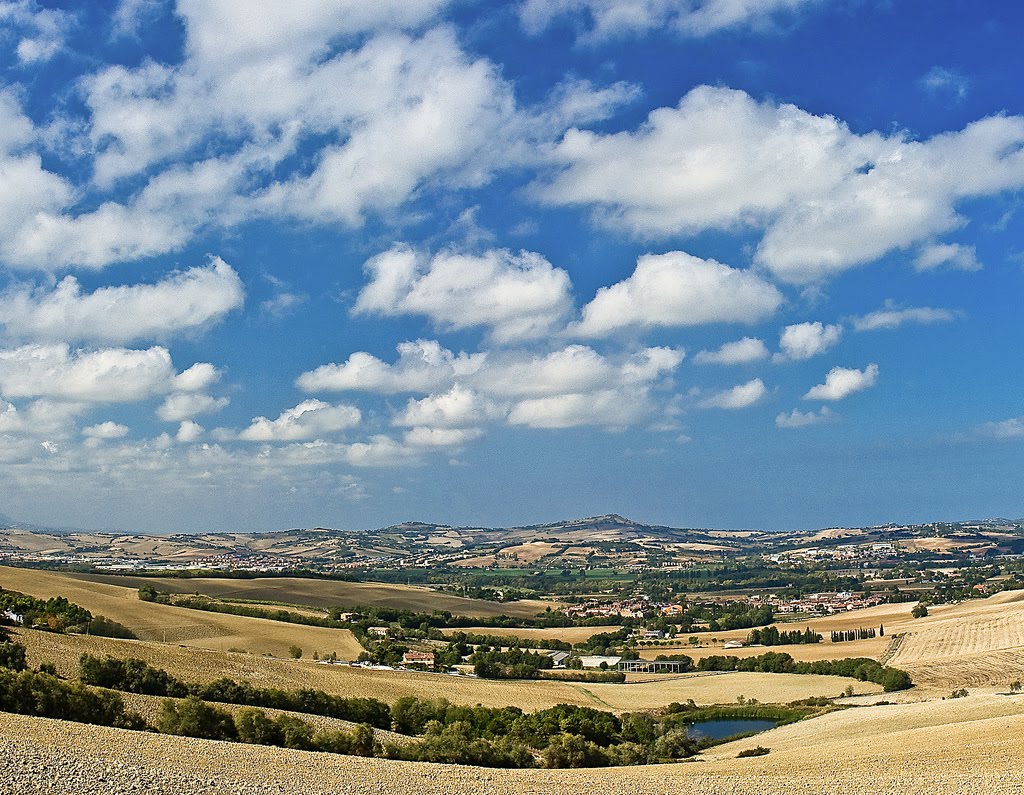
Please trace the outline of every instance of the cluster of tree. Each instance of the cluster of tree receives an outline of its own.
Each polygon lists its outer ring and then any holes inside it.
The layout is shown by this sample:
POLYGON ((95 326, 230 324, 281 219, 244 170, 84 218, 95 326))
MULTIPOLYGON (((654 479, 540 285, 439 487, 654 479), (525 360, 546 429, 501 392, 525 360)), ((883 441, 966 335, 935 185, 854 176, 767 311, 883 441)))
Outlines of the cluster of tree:
POLYGON ((111 657, 101 658, 83 653, 79 662, 79 678, 84 683, 121 691, 179 698, 194 696, 204 700, 258 707, 272 708, 332 717, 385 729, 391 728, 391 714, 388 705, 376 699, 355 697, 346 698, 307 688, 294 691, 285 691, 275 688, 259 688, 247 683, 224 678, 205 684, 185 683, 163 670, 151 666, 139 659, 122 660, 111 657))
POLYGON ((11 641, 6 633, 0 633, 0 668, 4 668, 15 671, 21 671, 27 669, 26 652, 26 648, 22 644, 11 641))
MULTIPOLYGON (((508 636, 460 632, 449 634, 446 639, 454 643, 473 645, 486 645, 498 647, 503 646, 514 646, 520 644, 521 640, 515 636, 508 636)), ((572 647, 571 643, 552 638, 530 638, 531 647, 550 650, 570 651, 572 647)))
POLYGON ((645 572, 637 582, 646 588, 659 586, 670 588, 674 591, 707 592, 729 590, 774 588, 782 598, 799 598, 807 594, 825 591, 857 590, 861 587, 856 577, 835 574, 819 567, 788 563, 782 564, 771 563, 758 556, 712 564, 695 566, 681 570, 645 572))
POLYGON ((850 658, 804 662, 797 662, 788 654, 781 652, 767 652, 761 655, 741 658, 733 655, 710 655, 695 662, 688 655, 660 655, 656 660, 670 660, 683 663, 685 670, 714 671, 739 671, 769 673, 786 673, 828 675, 854 678, 861 681, 869 681, 882 685, 886 692, 906 689, 912 686, 911 678, 905 671, 885 666, 870 658, 850 658))
POLYGON ((7 612, 20 616, 23 626, 57 632, 72 632, 119 638, 135 638, 136 636, 131 630, 119 623, 101 616, 94 616, 87 610, 63 597, 55 597, 45 600, 38 599, 18 592, 0 589, 0 616, 7 612))
POLYGON ((116 693, 94 690, 80 683, 63 682, 52 674, 27 670, 15 671, 0 667, 0 711, 41 717, 58 718, 77 722, 137 729, 145 728, 146 724, 140 716, 126 710, 122 698, 116 693))
POLYGON ((390 755, 401 759, 510 767, 583 767, 667 762, 692 756, 699 746, 671 715, 655 716, 637 712, 621 716, 585 707, 562 705, 532 713, 511 707, 497 709, 453 705, 444 700, 428 701, 409 698, 400 700, 392 707, 396 726, 422 737, 418 743, 388 749, 390 755))
POLYGON ((773 625, 760 629, 754 629, 747 635, 747 643, 751 645, 758 645, 769 646, 803 644, 814 644, 822 642, 822 636, 808 627, 802 632, 798 630, 782 631, 773 625))
POLYGON ((209 704, 193 694, 180 701, 165 700, 155 727, 161 733, 185 736, 351 755, 374 756, 379 754, 380 747, 370 726, 362 724, 349 731, 337 730, 317 730, 305 720, 284 713, 272 719, 261 709, 248 707, 233 714, 221 708, 209 704))
MULTIPOLYGON (((511 617, 506 615, 482 617, 473 617, 453 614, 448 611, 419 612, 410 610, 382 607, 359 607, 360 618, 353 622, 343 624, 357 633, 364 632, 370 627, 384 624, 396 626, 406 630, 446 629, 476 627, 499 628, 558 628, 576 626, 599 626, 608 619, 597 617, 575 620, 558 611, 547 609, 537 617, 511 617)), ((347 612, 352 608, 335 607, 328 612, 333 620, 339 619, 342 613, 347 612)))
POLYGON ((503 651, 500 647, 496 648, 481 644, 472 654, 469 660, 474 665, 474 673, 481 678, 500 679, 526 679, 539 678, 540 670, 549 670, 553 668, 553 660, 549 655, 524 649, 514 646, 503 651))
MULTIPOLYGON (((873 628, 858 628, 853 630, 833 630, 831 633, 832 642, 844 642, 865 639, 876 638, 876 630, 873 628)), ((884 637, 884 625, 880 625, 878 632, 884 637)))

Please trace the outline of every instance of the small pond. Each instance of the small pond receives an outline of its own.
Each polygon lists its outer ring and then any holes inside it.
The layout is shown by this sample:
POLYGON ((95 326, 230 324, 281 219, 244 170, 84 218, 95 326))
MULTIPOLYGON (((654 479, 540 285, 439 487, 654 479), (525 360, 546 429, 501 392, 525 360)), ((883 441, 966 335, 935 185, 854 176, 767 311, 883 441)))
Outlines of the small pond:
POLYGON ((735 736, 763 732, 775 727, 778 722, 773 720, 761 719, 724 719, 722 720, 714 720, 698 721, 688 726, 687 733, 691 738, 718 741, 735 736))

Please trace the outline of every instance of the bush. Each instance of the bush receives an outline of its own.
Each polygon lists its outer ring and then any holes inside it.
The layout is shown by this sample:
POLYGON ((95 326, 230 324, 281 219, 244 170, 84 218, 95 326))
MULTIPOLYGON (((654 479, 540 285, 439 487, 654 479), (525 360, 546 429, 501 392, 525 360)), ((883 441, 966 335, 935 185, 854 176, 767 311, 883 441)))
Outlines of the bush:
POLYGON ((923 603, 919 603, 912 609, 911 614, 914 619, 916 619, 928 616, 928 609, 923 603))
POLYGON ((747 749, 740 752, 737 756, 737 758, 746 758, 767 755, 770 751, 770 749, 762 746, 756 746, 755 748, 747 749))
POLYGON ((137 714, 125 711, 121 697, 115 693, 95 691, 78 683, 65 683, 48 674, 29 671, 16 672, 0 668, 0 711, 43 717, 58 718, 77 722, 126 728, 146 728, 145 722, 137 714))
POLYGON ((303 655, 303 650, 296 645, 289 646, 289 654, 292 658, 296 659, 300 659, 303 655))
POLYGON ((23 644, 12 642, 4 642, 0 644, 0 667, 16 671, 22 671, 27 668, 26 657, 26 650, 23 644))
POLYGON ((189 696, 180 702, 169 700, 164 701, 156 727, 161 733, 218 740, 233 740, 239 738, 233 719, 229 713, 221 709, 210 706, 196 696, 189 696))
POLYGON ((898 669, 886 667, 880 683, 885 692, 893 692, 907 689, 913 686, 911 678, 907 672, 898 669))

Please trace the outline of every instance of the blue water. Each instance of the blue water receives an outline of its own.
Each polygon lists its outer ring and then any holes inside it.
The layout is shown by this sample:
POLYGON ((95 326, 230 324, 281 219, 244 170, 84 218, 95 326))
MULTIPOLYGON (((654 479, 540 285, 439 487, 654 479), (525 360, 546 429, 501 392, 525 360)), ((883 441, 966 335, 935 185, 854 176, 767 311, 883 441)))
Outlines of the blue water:
POLYGON ((763 719, 726 719, 724 720, 711 720, 695 722, 688 727, 687 732, 691 738, 698 739, 722 740, 737 735, 763 732, 776 726, 778 721, 763 719))

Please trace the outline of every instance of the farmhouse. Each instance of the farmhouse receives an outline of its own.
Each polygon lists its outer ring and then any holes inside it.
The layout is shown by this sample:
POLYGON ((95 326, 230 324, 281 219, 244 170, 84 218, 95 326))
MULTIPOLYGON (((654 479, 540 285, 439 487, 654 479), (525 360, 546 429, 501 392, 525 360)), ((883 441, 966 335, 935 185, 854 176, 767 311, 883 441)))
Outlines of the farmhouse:
POLYGON ((386 637, 389 635, 390 629, 389 627, 369 627, 366 632, 370 635, 380 637, 386 637))
POLYGON ((403 655, 403 664, 415 666, 433 666, 435 662, 435 654, 432 652, 406 651, 403 655))

